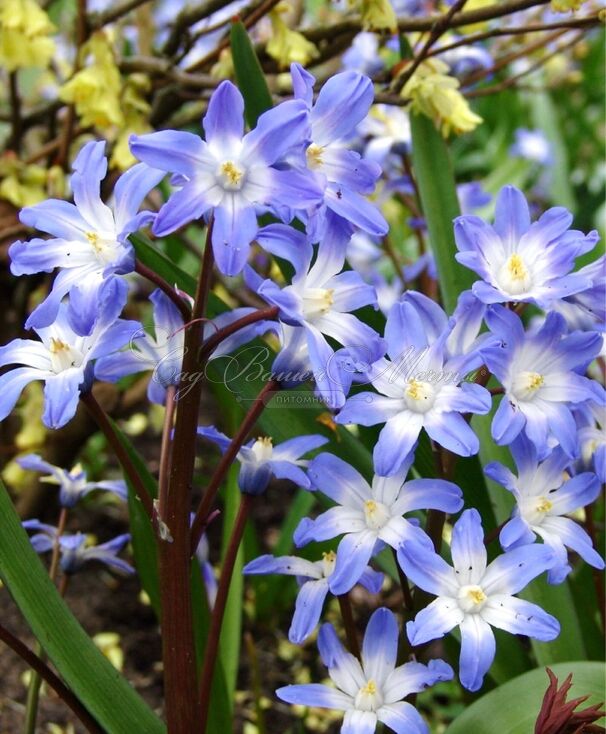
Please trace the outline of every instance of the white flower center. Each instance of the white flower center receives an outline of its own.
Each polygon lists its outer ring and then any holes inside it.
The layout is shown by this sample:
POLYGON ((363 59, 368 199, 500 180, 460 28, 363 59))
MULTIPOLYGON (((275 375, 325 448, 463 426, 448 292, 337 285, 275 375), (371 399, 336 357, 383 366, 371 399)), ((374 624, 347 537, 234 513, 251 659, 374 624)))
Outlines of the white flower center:
POLYGON ((97 232, 87 231, 85 234, 87 240, 91 246, 96 257, 99 262, 104 265, 111 263, 116 257, 117 251, 120 246, 113 235, 104 235, 97 232))
POLYGON ((328 312, 334 302, 333 289, 313 288, 309 288, 304 291, 302 298, 303 304, 303 314, 307 320, 311 320, 320 316, 328 312))
POLYGON ((51 337, 50 341, 49 350, 51 362, 51 366, 54 372, 58 373, 73 367, 80 367, 84 356, 78 351, 74 349, 64 341, 51 337))
POLYGON ((487 601, 487 597, 482 588, 477 585, 468 585, 460 587, 458 594, 457 599, 460 608, 466 613, 478 613, 487 601))
POLYGON ((430 383, 414 379, 410 379, 407 383, 404 393, 405 402, 408 409, 418 413, 425 413, 431 409, 435 401, 436 393, 435 389, 430 383))
POLYGON ((323 161, 322 157, 323 149, 322 147, 312 142, 307 148, 306 153, 307 164, 310 169, 315 170, 319 169, 323 165, 323 161))
POLYGON ((271 460, 273 453, 273 448, 272 439, 269 437, 259 437, 251 447, 257 461, 261 463, 271 460))
POLYGON ((336 554, 333 550, 328 552, 323 552, 321 564, 322 564, 322 571, 325 578, 329 577, 333 573, 336 561, 336 554))
POLYGON ((383 697, 375 681, 371 679, 367 681, 366 685, 360 688, 355 698, 354 705, 357 710, 366 711, 375 711, 383 705, 383 697))
POLYGON ((220 164, 216 174, 219 184, 224 190, 231 191, 237 191, 241 190, 244 184, 246 175, 246 171, 233 161, 229 160, 220 164))
POLYGON ((521 503, 520 509, 523 519, 531 525, 541 525, 545 517, 553 507, 553 503, 545 497, 543 496, 529 498, 521 503))
POLYGON ((385 526, 391 517, 389 510, 385 504, 372 500, 366 500, 364 503, 364 511, 366 523, 368 528, 374 530, 379 530, 385 526))
POLYGON ((532 278, 529 269, 520 255, 514 252, 501 267, 497 274, 497 281, 502 290, 507 293, 516 296, 527 292, 532 286, 532 278))
POLYGON ((520 401, 532 401, 544 383, 544 376, 536 372, 528 371, 523 371, 514 377, 512 384, 511 391, 514 397, 520 401))

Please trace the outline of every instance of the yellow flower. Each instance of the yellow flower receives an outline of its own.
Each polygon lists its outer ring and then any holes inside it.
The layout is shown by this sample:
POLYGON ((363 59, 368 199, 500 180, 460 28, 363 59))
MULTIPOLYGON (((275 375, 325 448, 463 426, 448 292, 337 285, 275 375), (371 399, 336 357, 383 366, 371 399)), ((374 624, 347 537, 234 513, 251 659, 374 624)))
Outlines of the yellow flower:
POLYGON ((47 178, 47 172, 43 167, 34 164, 28 165, 20 160, 11 152, 6 152, 0 159, 0 198, 9 202, 18 208, 34 205, 47 198, 46 186, 47 178))
POLYGON ((397 30, 397 18, 394 10, 389 0, 360 0, 360 12, 364 29, 369 30, 388 30, 394 34, 397 30))
POLYGON ((315 45, 298 32, 290 29, 282 17, 284 13, 288 12, 288 5, 280 2, 269 14, 272 30, 272 35, 266 46, 267 54, 276 60, 281 68, 287 68, 291 63, 296 62, 305 66, 313 59, 317 57, 319 53, 315 45))
POLYGON ((0 0, 0 64, 10 72, 20 68, 36 67, 45 68, 48 64, 55 51, 55 44, 48 36, 56 31, 55 27, 50 21, 45 11, 33 0, 0 0))
POLYGON ((104 130, 114 125, 120 127, 124 125, 124 118, 121 106, 120 96, 122 85, 120 73, 116 65, 113 50, 107 36, 102 31, 94 34, 82 48, 82 54, 92 62, 79 71, 60 89, 59 96, 62 101, 74 104, 83 125, 96 127, 104 130))
POLYGON ((473 130, 478 124, 482 122, 482 118, 475 114, 470 108, 467 101, 459 91, 459 81, 448 74, 449 68, 446 64, 437 59, 429 59, 420 64, 402 90, 402 97, 411 100, 411 107, 413 111, 424 114, 434 120, 445 138, 452 132, 459 134, 473 130))
POLYGON ((554 12, 563 13, 571 11, 575 11, 579 9, 586 0, 551 0, 551 8, 554 12))
POLYGON ((117 670, 121 671, 124 663, 124 654, 121 648, 120 643, 121 639, 119 634, 112 632, 101 632, 92 637, 94 643, 117 670))
POLYGON ((148 121, 150 106, 144 96, 150 86, 149 78, 141 74, 132 74, 126 79, 121 97, 121 103, 124 119, 123 125, 119 131, 116 139, 110 160, 110 166, 123 171, 134 165, 137 161, 130 151, 128 140, 131 134, 141 134, 152 131, 148 121))

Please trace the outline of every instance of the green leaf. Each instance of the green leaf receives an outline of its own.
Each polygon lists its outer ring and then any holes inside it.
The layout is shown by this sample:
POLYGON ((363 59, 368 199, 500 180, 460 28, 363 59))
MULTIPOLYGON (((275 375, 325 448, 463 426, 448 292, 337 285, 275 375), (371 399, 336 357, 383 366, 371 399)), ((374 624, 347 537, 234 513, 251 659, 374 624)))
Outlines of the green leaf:
POLYGON ((430 244, 436 261, 443 304, 446 311, 450 313, 454 310, 458 296, 462 291, 470 288, 476 278, 470 270, 457 263, 454 256, 456 252, 453 231, 453 219, 459 215, 460 211, 450 156, 446 143, 429 117, 411 112, 410 119, 411 127, 413 164, 425 219, 427 223, 430 244))
POLYGON ((140 233, 134 233, 129 236, 135 250, 137 260, 138 260, 163 278, 171 286, 176 285, 182 290, 189 294, 190 296, 194 296, 196 289, 196 279, 191 275, 182 270, 157 248, 153 243, 140 233))
MULTIPOLYGON (((244 551, 242 543, 237 554, 227 600, 221 633, 219 653, 224 672, 228 698, 232 701, 235 692, 240 655, 244 578, 242 574, 242 569, 244 565, 244 551)), ((241 499, 241 494, 237 482, 239 469, 238 465, 232 465, 228 473, 224 494, 222 557, 225 555, 241 499)))
MULTIPOLYGON (((124 474, 128 489, 128 499, 129 519, 131 534, 131 541, 136 568, 143 588, 147 594, 158 619, 160 619, 160 594, 158 570, 158 557, 155 531, 126 473, 124 474)), ((148 469, 146 463, 132 445, 130 441, 115 423, 110 419, 112 427, 129 456, 143 484, 152 498, 157 497, 157 482, 148 469)))
POLYGON ((0 481, 0 516, 3 520, 0 535, 0 575, 37 639, 67 685, 109 734, 130 734, 143 731, 147 734, 161 734, 166 731, 164 724, 143 701, 122 675, 117 671, 91 640, 75 618, 51 581, 20 522, 4 485, 0 481))
POLYGON ((568 580, 556 586, 548 584, 544 575, 534 581, 519 594, 520 597, 536 604, 557 618, 560 623, 561 629, 559 636, 551 642, 541 642, 531 639, 532 647, 539 665, 548 665, 569 660, 579 660, 587 657, 581 629, 570 586, 568 580))
MULTIPOLYGON (((533 730, 549 680, 544 669, 537 669, 526 673, 500 686, 482 697, 466 709, 449 727, 446 734, 493 734, 497 732, 504 734, 529 734, 533 730)), ((569 673, 573 673, 572 686, 568 698, 589 695, 589 700, 581 705, 581 708, 604 701, 604 666, 596 662, 568 662, 550 666, 561 684, 569 673)))
POLYGON ((273 104, 272 98, 258 58, 245 27, 240 20, 231 25, 230 38, 233 62, 238 86, 244 98, 245 104, 245 117, 250 128, 255 127, 260 114, 272 108, 273 104))

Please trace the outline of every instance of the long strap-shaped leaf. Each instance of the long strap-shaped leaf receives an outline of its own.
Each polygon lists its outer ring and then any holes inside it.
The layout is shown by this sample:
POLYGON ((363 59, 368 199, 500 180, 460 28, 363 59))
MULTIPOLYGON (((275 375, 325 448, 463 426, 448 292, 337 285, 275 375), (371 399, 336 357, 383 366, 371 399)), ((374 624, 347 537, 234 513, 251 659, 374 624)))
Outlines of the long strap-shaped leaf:
POLYGON ((132 734, 137 731, 149 734, 164 734, 165 726, 94 644, 80 625, 56 590, 22 527, 5 487, 0 482, 0 575, 39 642, 65 682, 108 734, 132 734))

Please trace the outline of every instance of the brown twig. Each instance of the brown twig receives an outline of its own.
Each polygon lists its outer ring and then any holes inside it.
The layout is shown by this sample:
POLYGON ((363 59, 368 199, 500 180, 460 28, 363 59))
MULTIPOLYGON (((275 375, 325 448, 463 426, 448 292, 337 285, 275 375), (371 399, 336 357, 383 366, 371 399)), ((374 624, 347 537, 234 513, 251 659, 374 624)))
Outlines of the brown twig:
POLYGON ((127 452, 115 431, 108 417, 91 392, 81 393, 80 398, 99 427, 113 450, 129 480, 135 492, 150 520, 153 518, 153 507, 152 500, 127 452))
POLYGON ((0 623, 0 640, 13 650, 16 654, 26 662, 28 666, 38 673, 80 720, 87 730, 93 734, 104 734, 104 731, 80 702, 74 694, 46 664, 43 660, 2 625, 0 623))
POLYGON ((154 271, 150 268, 143 264, 140 260, 136 260, 135 271, 140 275, 148 280, 162 290, 164 293, 178 309, 185 323, 191 319, 191 310, 183 299, 179 295, 172 286, 154 271))

